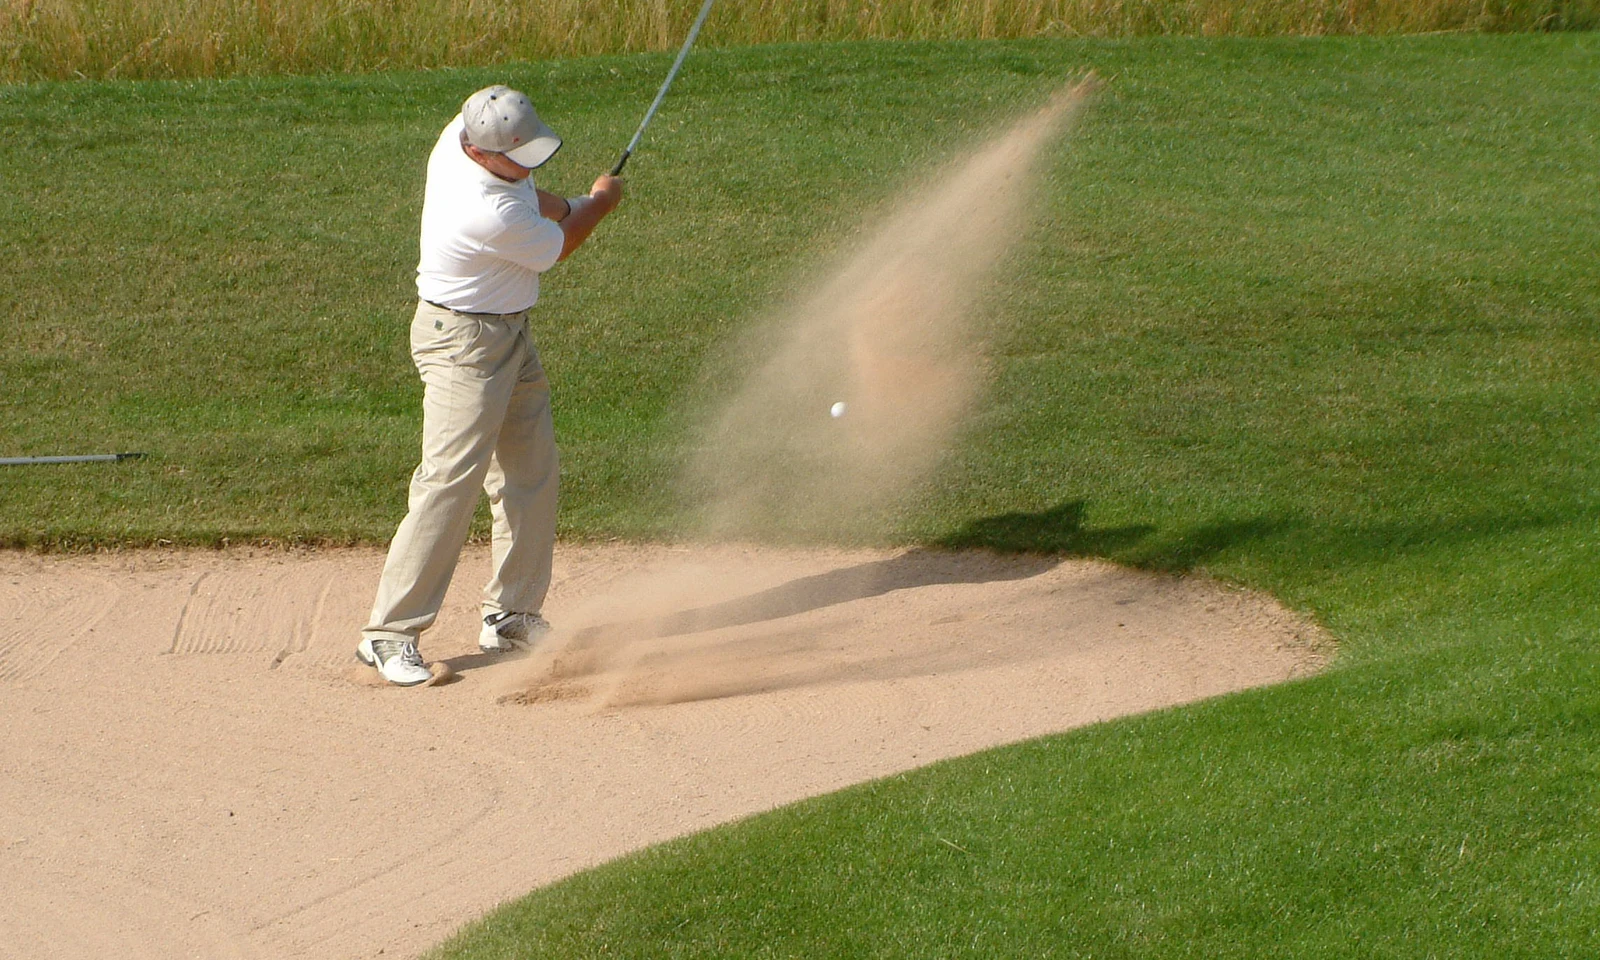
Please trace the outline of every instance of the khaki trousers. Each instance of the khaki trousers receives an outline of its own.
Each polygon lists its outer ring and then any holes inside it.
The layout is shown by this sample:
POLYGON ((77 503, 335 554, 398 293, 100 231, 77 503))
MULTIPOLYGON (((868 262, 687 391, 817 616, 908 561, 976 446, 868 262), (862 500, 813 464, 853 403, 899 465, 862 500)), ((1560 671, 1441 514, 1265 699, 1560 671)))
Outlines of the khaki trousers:
POLYGON ((483 612, 540 612, 550 583, 557 513, 558 463, 547 380, 526 328, 526 315, 462 315, 423 302, 417 308, 411 328, 412 357, 424 384, 422 458, 411 479, 408 512, 391 542, 366 634, 372 638, 415 639, 435 622, 467 536, 481 489, 488 495, 492 516, 492 576, 483 593, 483 612))

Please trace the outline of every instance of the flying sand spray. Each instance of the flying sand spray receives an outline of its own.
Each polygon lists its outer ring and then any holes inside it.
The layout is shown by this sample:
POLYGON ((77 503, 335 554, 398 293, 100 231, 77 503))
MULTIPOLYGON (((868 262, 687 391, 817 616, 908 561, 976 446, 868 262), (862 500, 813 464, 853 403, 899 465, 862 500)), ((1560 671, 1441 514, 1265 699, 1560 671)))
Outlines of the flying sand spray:
MULTIPOLYGON (((750 374, 710 425, 687 480, 708 499, 703 534, 720 539, 833 535, 881 520, 936 467, 985 383, 987 366, 975 307, 1004 256, 1027 231, 1035 178, 1030 174, 1046 147, 1055 142, 1099 84, 1092 74, 924 183, 919 183, 877 219, 881 226, 818 283, 768 319, 748 350, 750 374)), ((687 592, 707 586, 695 569, 650 570, 608 592, 602 606, 574 612, 566 629, 536 656, 511 699, 533 702, 596 694, 609 704, 675 702, 759 687, 772 655, 753 659, 699 634, 719 625, 682 608, 687 592)), ((785 592, 785 609, 809 607, 802 583, 785 592)))
POLYGON ((1007 253, 1026 234, 1033 210, 1034 167, 1099 84, 1093 75, 1055 94, 1046 105, 906 192, 876 220, 878 227, 834 268, 759 327, 747 352, 751 373, 707 432, 704 456, 691 469, 693 486, 708 495, 707 532, 716 537, 794 537, 830 540, 883 525, 892 509, 934 469, 988 379, 979 304, 1007 253))

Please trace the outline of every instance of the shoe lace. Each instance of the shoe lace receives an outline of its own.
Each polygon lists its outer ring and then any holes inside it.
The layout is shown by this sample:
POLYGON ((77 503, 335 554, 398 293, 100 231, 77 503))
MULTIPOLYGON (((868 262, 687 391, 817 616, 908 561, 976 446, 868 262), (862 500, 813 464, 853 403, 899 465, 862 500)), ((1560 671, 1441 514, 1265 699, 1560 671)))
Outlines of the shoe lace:
POLYGON ((403 664, 414 665, 420 667, 424 665, 418 649, 415 643, 409 641, 387 640, 380 640, 373 643, 373 649, 375 654, 382 663, 387 663, 390 659, 398 657, 403 664))

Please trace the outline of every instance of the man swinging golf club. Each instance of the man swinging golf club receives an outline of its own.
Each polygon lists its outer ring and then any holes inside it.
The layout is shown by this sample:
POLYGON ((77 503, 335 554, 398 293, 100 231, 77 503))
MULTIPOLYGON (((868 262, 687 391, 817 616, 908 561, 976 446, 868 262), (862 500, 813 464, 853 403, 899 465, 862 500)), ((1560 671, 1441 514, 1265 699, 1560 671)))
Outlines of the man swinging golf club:
POLYGON ((418 302, 410 332, 411 353, 424 385, 422 458, 410 482, 409 509, 391 543, 369 623, 356 654, 392 684, 414 686, 432 679, 417 647, 419 634, 435 622, 465 541, 480 489, 488 494, 493 520, 491 578, 484 591, 479 649, 496 654, 524 649, 550 629, 540 612, 550 583, 557 510, 558 463, 547 380, 527 328, 528 311, 538 300, 540 275, 574 252, 622 199, 622 180, 602 174, 585 196, 566 199, 536 188, 531 174, 556 152, 562 141, 540 120, 527 96, 503 85, 476 91, 441 134, 429 158, 421 227, 421 252, 417 275, 418 302))

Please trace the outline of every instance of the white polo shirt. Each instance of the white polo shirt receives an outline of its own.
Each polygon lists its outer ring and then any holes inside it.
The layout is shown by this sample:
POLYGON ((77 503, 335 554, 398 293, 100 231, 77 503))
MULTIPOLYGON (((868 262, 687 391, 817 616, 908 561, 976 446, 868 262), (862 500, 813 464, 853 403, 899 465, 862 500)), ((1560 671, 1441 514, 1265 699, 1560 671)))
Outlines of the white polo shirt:
POLYGON ((510 314, 525 310, 538 301, 539 274, 559 261, 565 238, 559 225, 539 215, 533 177, 514 183, 498 178, 468 157, 459 143, 464 121, 458 114, 442 132, 429 159, 421 224, 421 253, 416 277, 419 298, 462 312, 510 314))

